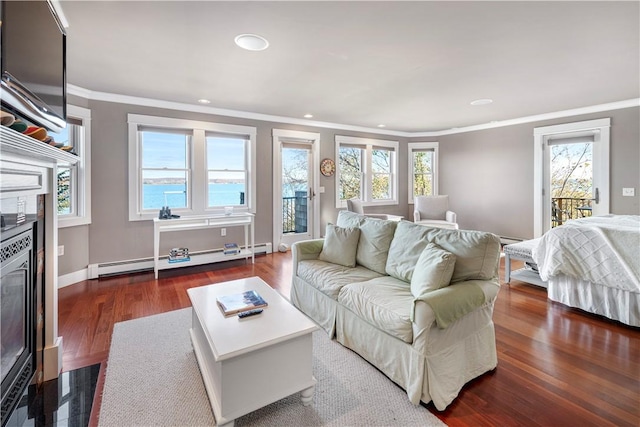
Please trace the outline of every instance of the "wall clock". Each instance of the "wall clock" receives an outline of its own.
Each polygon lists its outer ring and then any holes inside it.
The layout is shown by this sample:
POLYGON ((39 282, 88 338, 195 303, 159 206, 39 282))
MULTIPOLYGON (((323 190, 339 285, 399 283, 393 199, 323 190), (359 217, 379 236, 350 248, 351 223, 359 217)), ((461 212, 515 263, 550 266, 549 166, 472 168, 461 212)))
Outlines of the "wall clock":
POLYGON ((327 177, 333 176, 335 172, 335 164, 333 160, 328 158, 324 159, 323 159, 320 166, 320 170, 323 175, 327 177))

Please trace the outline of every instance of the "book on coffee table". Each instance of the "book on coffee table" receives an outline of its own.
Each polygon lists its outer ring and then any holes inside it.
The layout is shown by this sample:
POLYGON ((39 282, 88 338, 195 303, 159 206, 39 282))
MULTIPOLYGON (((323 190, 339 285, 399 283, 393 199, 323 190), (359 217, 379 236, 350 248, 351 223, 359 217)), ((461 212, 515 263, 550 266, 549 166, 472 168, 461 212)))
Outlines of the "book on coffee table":
POLYGON ((267 303, 255 290, 245 291, 245 292, 217 297, 217 303, 225 316, 231 316, 246 311, 267 306, 267 303))

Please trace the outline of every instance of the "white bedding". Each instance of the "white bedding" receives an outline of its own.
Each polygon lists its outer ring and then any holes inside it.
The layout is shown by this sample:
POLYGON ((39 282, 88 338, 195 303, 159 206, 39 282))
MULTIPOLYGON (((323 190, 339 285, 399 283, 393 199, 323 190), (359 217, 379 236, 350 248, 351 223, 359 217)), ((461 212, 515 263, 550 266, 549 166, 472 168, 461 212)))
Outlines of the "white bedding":
POLYGON ((622 215, 608 215, 597 217, 583 218, 569 221, 562 226, 550 230, 541 238, 539 243, 532 251, 533 258, 537 264, 541 278, 546 281, 553 276, 565 275, 609 287, 636 293, 640 292, 640 216, 622 215))

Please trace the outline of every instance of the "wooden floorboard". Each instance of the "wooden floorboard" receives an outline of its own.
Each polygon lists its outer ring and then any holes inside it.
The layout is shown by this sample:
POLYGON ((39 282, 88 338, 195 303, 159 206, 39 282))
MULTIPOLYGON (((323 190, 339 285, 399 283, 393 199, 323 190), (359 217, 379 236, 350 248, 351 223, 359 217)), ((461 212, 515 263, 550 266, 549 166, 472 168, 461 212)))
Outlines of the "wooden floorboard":
MULTIPOLYGON (((498 363, 498 368, 474 380, 465 386, 456 400, 445 411, 439 412, 431 405, 427 405, 429 410, 450 426, 640 426, 640 330, 549 301, 545 289, 515 281, 510 284, 502 284, 494 309, 498 363)), ((86 281, 59 289, 59 333, 63 338, 63 371, 98 363, 102 364, 104 374, 114 323, 188 307, 190 303, 186 289, 251 276, 259 276, 284 295, 288 295, 291 281, 291 254, 275 253, 257 257, 255 265, 234 261, 214 265, 163 271, 158 281, 148 272, 86 281)), ((102 378, 97 392, 91 426, 97 423, 102 386, 102 378)))

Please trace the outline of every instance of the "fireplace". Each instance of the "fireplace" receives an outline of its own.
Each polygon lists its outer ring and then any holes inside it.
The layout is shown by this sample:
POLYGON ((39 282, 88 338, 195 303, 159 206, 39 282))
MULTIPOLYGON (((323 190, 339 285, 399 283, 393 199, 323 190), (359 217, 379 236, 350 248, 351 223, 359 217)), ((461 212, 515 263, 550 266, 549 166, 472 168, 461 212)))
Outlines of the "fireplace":
POLYGON ((78 163, 76 156, 26 136, 4 126, 0 126, 0 212, 2 217, 0 240, 3 244, 2 259, 2 332, 2 425, 7 421, 16 394, 24 385, 37 384, 58 378, 62 368, 63 339, 58 334, 58 309, 57 302, 58 290, 57 247, 58 243, 57 226, 57 164, 72 165, 78 163), (25 245, 31 233, 31 248, 26 250, 31 254, 16 261, 3 258, 13 256, 24 257, 19 245, 25 245), (5 245, 11 247, 14 237, 18 242, 13 249, 5 249, 5 245), (16 267, 16 272, 6 268, 5 264, 16 267), (11 282, 12 286, 4 288, 5 282, 11 282), (13 303, 5 302, 5 294, 13 303), (21 303, 16 309, 18 301, 24 301, 24 308, 21 303), (21 315, 25 323, 17 322, 21 315), (5 356, 4 346, 8 348, 5 356))
POLYGON ((43 231, 44 217, 42 196, 3 198, 0 204, 2 220, 0 248, 0 320, 1 400, 1 418, 3 427, 20 400, 25 389, 29 384, 42 382, 43 323, 42 318, 44 255, 44 235, 43 231), (28 207, 29 211, 37 210, 36 214, 27 214, 27 205, 35 205, 35 208, 28 207))

